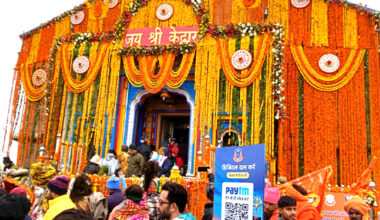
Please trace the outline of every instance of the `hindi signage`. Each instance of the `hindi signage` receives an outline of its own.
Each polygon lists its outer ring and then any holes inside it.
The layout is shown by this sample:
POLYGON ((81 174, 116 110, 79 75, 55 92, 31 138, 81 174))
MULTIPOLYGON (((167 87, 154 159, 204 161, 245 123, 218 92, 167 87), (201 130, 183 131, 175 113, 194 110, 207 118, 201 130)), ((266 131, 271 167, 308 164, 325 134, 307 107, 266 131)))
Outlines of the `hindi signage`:
POLYGON ((256 219, 263 219, 263 195, 264 187, 265 165, 265 145, 250 145, 252 146, 230 147, 220 148, 216 149, 215 170, 215 182, 214 205, 214 219, 222 220, 229 219, 252 220, 252 216, 256 219))
POLYGON ((188 27, 161 27, 151 28, 135 29, 127 30, 125 36, 123 45, 124 47, 141 46, 171 45, 178 44, 193 43, 198 42, 198 26, 192 26, 188 27))
POLYGON ((338 192, 330 192, 326 194, 324 202, 322 208, 322 212, 321 212, 323 220, 349 220, 348 214, 344 211, 344 205, 346 201, 352 197, 352 195, 338 192))

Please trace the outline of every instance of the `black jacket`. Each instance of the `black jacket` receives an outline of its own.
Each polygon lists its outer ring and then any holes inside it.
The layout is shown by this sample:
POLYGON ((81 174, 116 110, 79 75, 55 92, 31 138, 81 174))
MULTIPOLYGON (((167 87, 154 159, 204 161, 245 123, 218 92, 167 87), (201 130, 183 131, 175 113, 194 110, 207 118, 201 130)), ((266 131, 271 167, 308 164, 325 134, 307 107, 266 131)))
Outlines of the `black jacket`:
POLYGON ((205 207, 204 212, 202 218, 202 220, 212 220, 213 218, 213 203, 208 203, 204 205, 206 206, 205 207))
POLYGON ((139 147, 139 150, 140 154, 144 157, 145 161, 148 161, 149 160, 149 156, 151 152, 151 150, 150 145, 149 147, 146 143, 142 143, 139 147))
POLYGON ((100 170, 100 166, 97 164, 91 162, 84 168, 84 172, 86 172, 88 174, 98 174, 99 170, 100 170))

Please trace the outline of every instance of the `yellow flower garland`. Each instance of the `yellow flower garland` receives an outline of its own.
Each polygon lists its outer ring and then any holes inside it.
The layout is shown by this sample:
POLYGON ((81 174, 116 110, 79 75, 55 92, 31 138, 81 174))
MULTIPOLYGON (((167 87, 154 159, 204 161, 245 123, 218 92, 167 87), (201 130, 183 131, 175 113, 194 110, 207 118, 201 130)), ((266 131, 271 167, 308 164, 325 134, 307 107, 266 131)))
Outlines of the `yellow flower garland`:
POLYGON ((71 62, 69 62, 71 55, 69 51, 69 44, 62 45, 62 74, 65 81, 65 85, 67 86, 69 90, 75 93, 80 93, 88 89, 95 80, 100 68, 102 67, 102 62, 105 57, 104 55, 111 44, 101 44, 99 50, 96 43, 95 43, 90 51, 90 67, 87 72, 87 76, 83 80, 79 81, 75 79, 71 75, 71 62))
MULTIPOLYGON (((170 88, 171 88, 175 89, 180 87, 187 78, 188 75, 191 69, 193 61, 195 55, 195 51, 192 52, 187 54, 183 54, 183 57, 180 66, 177 71, 172 70, 166 85, 170 88)), ((175 58, 176 57, 172 58, 175 59, 175 58)))
POLYGON ((268 4, 267 8, 271 9, 270 10, 267 21, 274 24, 276 23, 280 23, 283 27, 285 37, 283 38, 285 39, 287 38, 289 31, 289 17, 290 5, 289 1, 279 0, 268 0, 268 4))
POLYGON ((132 19, 129 25, 128 29, 134 29, 150 27, 160 27, 181 26, 197 26, 198 24, 194 11, 191 5, 187 5, 185 1, 181 0, 182 1, 174 0, 158 0, 156 1, 148 1, 147 7, 142 7, 138 12, 132 19), (168 3, 172 5, 175 10, 173 15, 170 19, 165 21, 161 21, 156 18, 156 11, 157 7, 164 3, 168 3))
POLYGON ((98 100, 96 109, 95 122, 94 124, 96 128, 94 142, 98 152, 99 152, 101 156, 103 152, 103 148, 101 148, 104 138, 105 115, 106 111, 106 102, 104 101, 99 101, 102 100, 106 100, 107 98, 107 93, 109 82, 108 80, 109 78, 110 69, 109 64, 111 57, 111 49, 108 49, 102 65, 103 67, 101 70, 101 76, 98 95, 98 100))
MULTIPOLYGON (((258 76, 261 72, 262 65, 264 64, 266 55, 267 55, 269 46, 271 41, 270 40, 268 34, 263 34, 263 41, 260 48, 257 52, 253 58, 253 63, 248 71, 241 74, 237 73, 232 65, 229 50, 236 50, 230 45, 234 45, 234 40, 230 39, 228 43, 230 46, 226 47, 226 39, 218 39, 218 48, 220 60, 222 64, 223 69, 228 80, 232 85, 239 87, 245 87, 251 84, 258 76)), ((260 36, 255 38, 255 42, 256 42, 256 38, 260 38, 260 36)))
MULTIPOLYGON (((158 91, 158 84, 162 88, 161 86, 165 85, 171 88, 175 89, 180 87, 187 78, 189 72, 192 66, 193 60, 195 55, 195 51, 183 55, 179 69, 176 71, 168 69, 164 76, 160 76, 158 79, 154 80, 149 77, 154 69, 157 61, 156 57, 152 62, 147 62, 146 58, 139 58, 139 65, 141 70, 143 65, 147 71, 141 71, 136 67, 133 55, 123 56, 123 64, 127 79, 134 87, 138 87, 145 86, 146 91, 158 91), (166 73, 171 73, 167 76, 166 73), (148 65, 149 68, 144 66, 148 65), (149 69, 150 75, 148 72, 148 68, 149 69), (145 83, 142 82, 145 81, 145 83)), ((165 61, 165 68, 167 68, 174 62, 175 58, 174 54, 168 55, 169 54, 159 55, 159 62, 161 63, 161 68, 163 68, 162 65, 165 61)))
POLYGON ((304 53, 302 46, 295 46, 291 45, 291 51, 293 55, 295 61, 301 73, 305 79, 310 85, 316 89, 323 91, 334 91, 339 89, 346 85, 350 81, 357 71, 360 65, 363 60, 365 54, 365 50, 356 50, 352 49, 350 53, 349 57, 344 65, 340 71, 336 75, 329 77, 325 77, 321 75, 315 70, 312 67, 308 61, 306 56, 304 53))
POLYGON ((97 18, 95 15, 95 7, 97 3, 97 1, 89 2, 90 1, 85 1, 85 3, 88 9, 88 13, 89 15, 87 27, 87 32, 95 33, 102 32, 103 30, 103 22, 105 18, 107 15, 109 8, 109 4, 110 0, 106 0, 104 3, 102 0, 102 11, 101 16, 97 18))
POLYGON ((29 100, 33 102, 40 100, 46 93, 46 89, 47 81, 49 80, 49 76, 46 76, 46 80, 45 83, 37 88, 32 84, 32 80, 31 79, 33 67, 35 62, 36 62, 38 53, 41 36, 41 32, 37 32, 39 33, 34 34, 32 40, 30 51, 27 59, 25 63, 26 64, 21 64, 20 69, 21 73, 20 73, 23 86, 26 95, 28 99, 29 100))
POLYGON ((312 4, 310 5, 312 6, 311 13, 311 44, 315 46, 321 47, 322 46, 327 46, 329 45, 328 38, 328 4, 323 0, 313 0, 312 4))
POLYGON ((109 147, 111 143, 110 144, 111 133, 112 135, 112 130, 115 120, 115 115, 117 107, 116 106, 118 94, 119 77, 120 73, 120 67, 121 59, 119 55, 118 54, 118 45, 117 45, 113 47, 111 54, 111 68, 110 79, 107 108, 108 122, 107 127, 107 131, 106 147, 105 152, 108 152, 109 147))
POLYGON ((343 17, 344 37, 343 39, 344 43, 344 47, 347 48, 357 49, 358 47, 358 38, 357 40, 358 35, 357 30, 358 30, 357 25, 357 10, 346 7, 342 7, 343 13, 343 17))

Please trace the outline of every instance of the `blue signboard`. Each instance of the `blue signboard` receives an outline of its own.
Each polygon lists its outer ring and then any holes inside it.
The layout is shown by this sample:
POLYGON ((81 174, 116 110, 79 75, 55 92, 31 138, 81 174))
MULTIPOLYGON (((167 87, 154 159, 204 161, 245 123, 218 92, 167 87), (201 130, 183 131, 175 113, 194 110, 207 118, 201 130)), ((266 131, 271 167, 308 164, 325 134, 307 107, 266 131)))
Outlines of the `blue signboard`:
POLYGON ((265 170, 265 144, 247 146, 218 148, 216 149, 215 170, 215 182, 214 205, 214 219, 220 220, 231 219, 247 220, 258 219, 263 219, 263 202, 265 170))

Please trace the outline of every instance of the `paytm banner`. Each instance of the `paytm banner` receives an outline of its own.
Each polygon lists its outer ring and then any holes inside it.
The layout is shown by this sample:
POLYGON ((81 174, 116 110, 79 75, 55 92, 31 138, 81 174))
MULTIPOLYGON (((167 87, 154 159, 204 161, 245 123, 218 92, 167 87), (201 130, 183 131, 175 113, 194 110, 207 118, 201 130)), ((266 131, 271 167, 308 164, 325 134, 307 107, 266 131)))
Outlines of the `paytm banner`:
POLYGON ((265 169, 265 145, 252 145, 250 146, 216 148, 215 169, 215 182, 214 205, 214 219, 223 220, 228 219, 251 220, 255 217, 257 219, 263 219, 263 200, 265 169))

